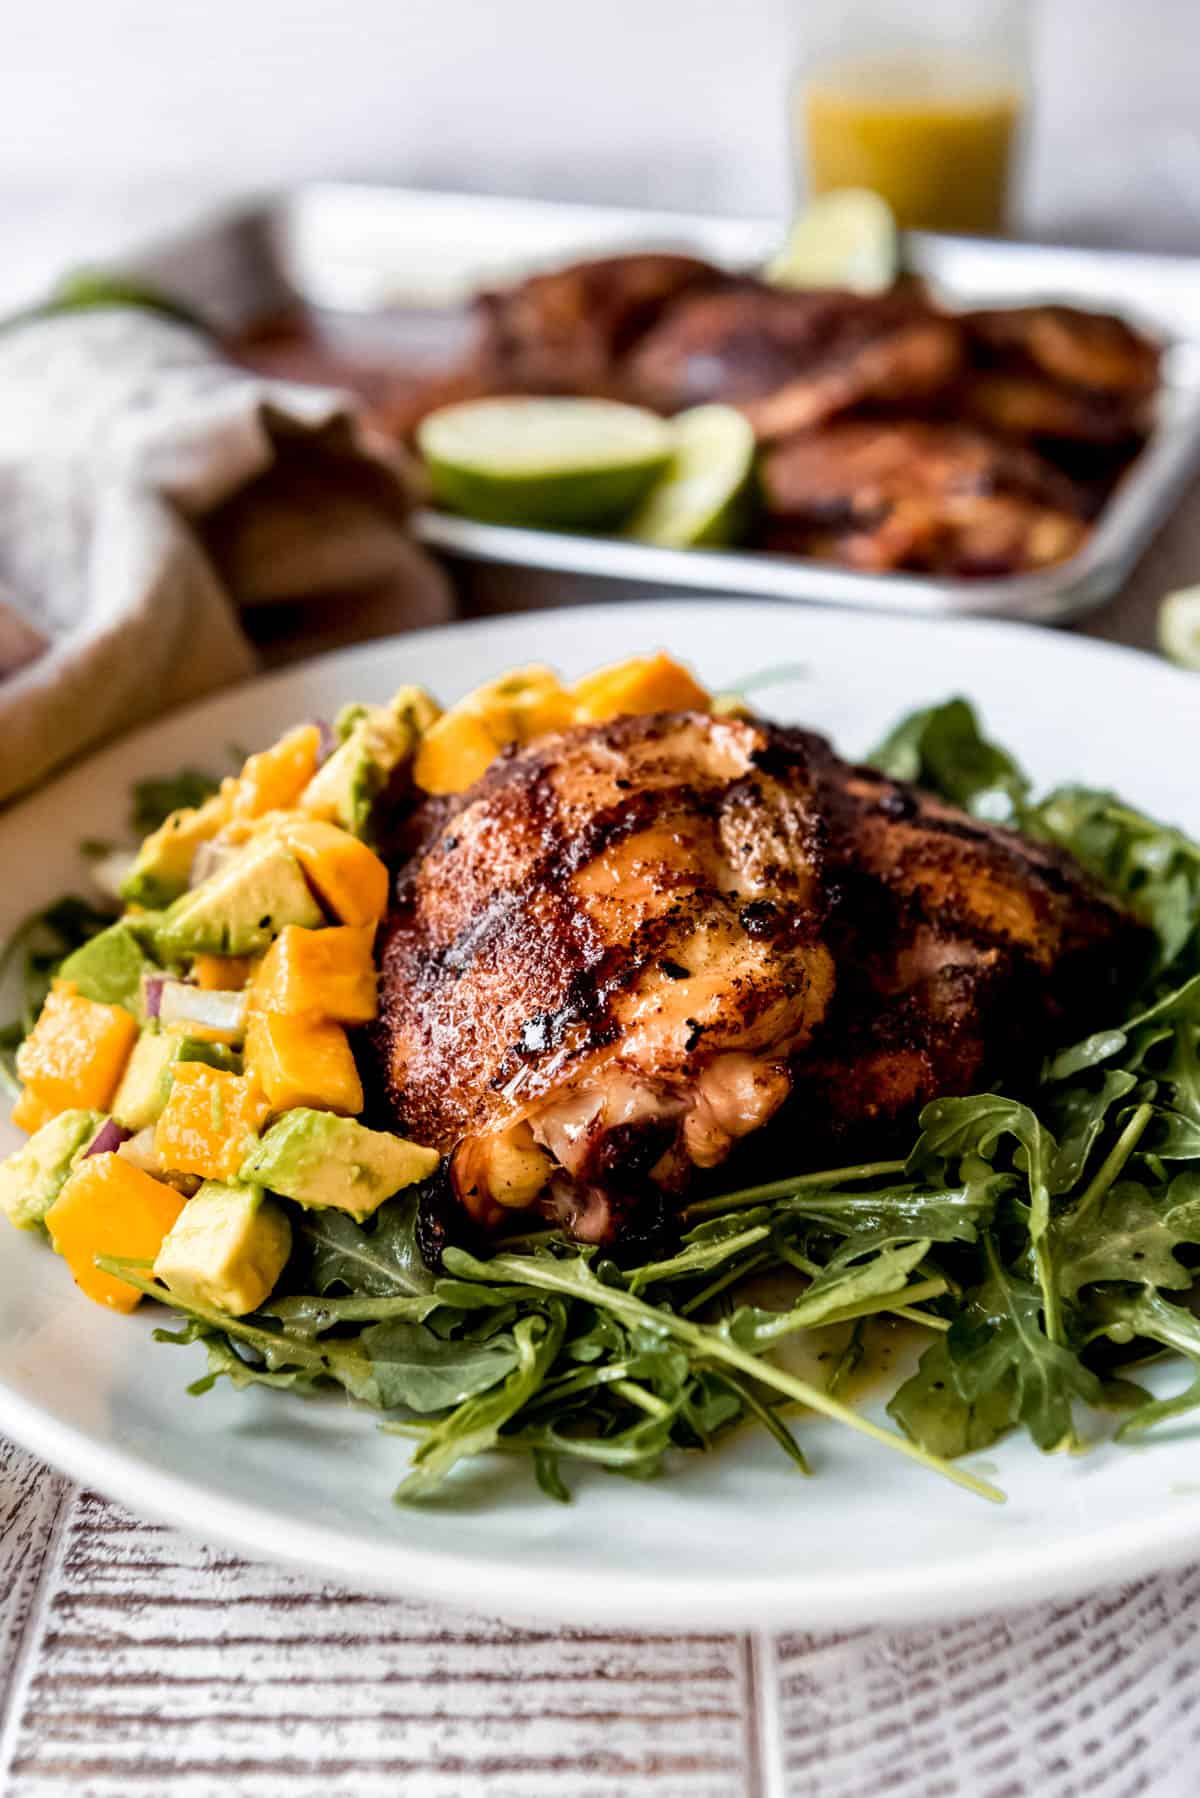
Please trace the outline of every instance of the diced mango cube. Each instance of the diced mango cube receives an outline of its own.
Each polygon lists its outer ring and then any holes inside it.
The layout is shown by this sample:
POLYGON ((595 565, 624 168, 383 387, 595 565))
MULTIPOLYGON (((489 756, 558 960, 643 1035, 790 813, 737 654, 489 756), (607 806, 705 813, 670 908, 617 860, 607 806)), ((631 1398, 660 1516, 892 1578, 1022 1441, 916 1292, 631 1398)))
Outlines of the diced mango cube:
POLYGON ((497 742, 483 720, 468 712, 455 708, 443 715, 421 739, 414 765, 414 780, 424 791, 437 795, 456 793, 474 784, 489 767, 503 745, 497 742))
POLYGON ((375 926, 387 910, 390 880, 386 866, 367 845, 335 825, 323 821, 306 819, 281 826, 282 838, 303 869, 305 875, 324 907, 344 924, 352 926, 375 926))
POLYGON ((123 1007, 86 999, 70 982, 55 981, 32 1033, 23 1041, 16 1058, 17 1073, 53 1113, 70 1108, 107 1111, 138 1033, 137 1021, 123 1007))
POLYGON ((302 1106, 353 1116, 361 1112, 365 1098, 346 1031, 336 1023, 255 1011, 249 1019, 244 1048, 246 1071, 263 1090, 274 1113, 302 1106))
POLYGON ((511 670, 497 680, 476 689, 460 702, 461 707, 482 717, 499 744, 514 741, 524 743, 541 734, 564 728, 575 721, 576 707, 574 696, 564 687, 555 672, 545 665, 532 664, 511 670))
POLYGON ((64 1108, 48 1100, 35 1085, 27 1083, 13 1106, 10 1119, 16 1127, 31 1135, 35 1134, 64 1108))
POLYGON ((255 958, 201 954, 194 957, 193 972, 196 984, 202 991, 239 991, 245 988, 256 966, 255 958))
POLYGON ((252 1077, 235 1075, 199 1062, 176 1063, 168 1100, 155 1128, 155 1151, 165 1168, 217 1180, 232 1179, 271 1109, 260 1086, 252 1077))
POLYGON ((44 1219, 57 1251, 66 1259, 76 1283, 88 1297, 121 1312, 132 1311, 142 1296, 136 1287, 95 1267, 95 1256, 104 1255, 153 1262, 185 1204, 182 1195, 118 1155, 110 1153, 87 1157, 72 1172, 44 1219))
POLYGON ((661 651, 651 656, 633 657, 590 674, 575 683, 573 690, 581 720, 597 722, 628 714, 643 714, 661 711, 711 710, 711 698, 684 666, 661 651))
POLYGON ((257 973, 250 1002, 261 1011, 297 1016, 323 1017, 343 1024, 364 1024, 377 1015, 376 974, 373 957, 374 927, 340 926, 315 931, 287 925, 269 949, 257 973))
POLYGON ((432 725, 422 737, 414 768, 414 779, 426 792, 445 793, 462 791, 480 777, 501 750, 510 743, 525 743, 547 732, 563 729, 576 721, 576 702, 549 667, 534 664, 513 670, 496 681, 475 689, 432 725))
POLYGON ((257 818, 269 812, 294 807, 317 768, 320 752, 320 731, 317 725, 304 725, 288 733, 270 748, 248 758, 239 777, 233 801, 233 816, 240 818, 257 818))

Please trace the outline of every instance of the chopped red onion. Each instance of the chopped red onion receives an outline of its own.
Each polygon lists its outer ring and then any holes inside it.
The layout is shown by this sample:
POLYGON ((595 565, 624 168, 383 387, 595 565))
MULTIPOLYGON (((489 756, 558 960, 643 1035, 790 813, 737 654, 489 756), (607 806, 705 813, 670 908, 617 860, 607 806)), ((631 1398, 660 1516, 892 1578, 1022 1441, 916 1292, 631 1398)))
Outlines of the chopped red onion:
POLYGON ((143 1001, 146 1018, 156 1018, 160 1015, 163 988, 166 977, 161 975, 144 975, 143 980, 143 1001))
POLYGON ((114 1152, 134 1134, 110 1118, 105 1121, 89 1148, 85 1152, 85 1157, 114 1152))

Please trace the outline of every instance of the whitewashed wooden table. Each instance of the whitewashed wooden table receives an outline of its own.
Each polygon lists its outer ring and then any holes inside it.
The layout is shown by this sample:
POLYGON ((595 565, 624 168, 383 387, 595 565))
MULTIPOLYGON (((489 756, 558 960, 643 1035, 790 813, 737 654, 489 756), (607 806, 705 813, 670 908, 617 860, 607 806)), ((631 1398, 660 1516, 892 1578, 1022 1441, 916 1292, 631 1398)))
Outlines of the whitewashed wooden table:
MULTIPOLYGON (((1071 1798, 1197 1798, 1200 1793, 1200 1567, 1106 1590, 1085 1600, 922 1629, 823 1634, 754 1632, 681 1635, 532 1627, 353 1592, 264 1565, 139 1520, 0 1441, 0 1798, 474 1798, 1071 1798)), ((1133 644, 1150 642, 1157 599, 1169 587, 1200 579, 1200 488, 1148 557, 1129 593, 1085 628, 1133 644)), ((525 575, 473 575, 463 598, 475 612, 539 602, 550 591, 525 575)))
POLYGON ((1192 1798, 1200 1788, 1200 1569, 1104 1591, 1085 1601, 916 1631, 857 1631, 849 1635, 661 1634, 528 1627, 347 1591, 269 1567, 145 1523, 7 1447, 0 1454, 0 1646, 4 1670, 0 1786, 7 1798, 383 1798, 454 1798, 484 1792, 491 1798, 893 1798, 1192 1798))

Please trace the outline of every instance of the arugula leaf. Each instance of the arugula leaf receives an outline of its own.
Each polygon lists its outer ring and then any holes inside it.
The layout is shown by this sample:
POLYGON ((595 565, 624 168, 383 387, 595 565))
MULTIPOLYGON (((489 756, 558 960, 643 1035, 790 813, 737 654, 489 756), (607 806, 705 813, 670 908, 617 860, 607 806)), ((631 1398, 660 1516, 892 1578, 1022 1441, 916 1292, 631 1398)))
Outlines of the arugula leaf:
POLYGON ((880 1300, 902 1302, 910 1273, 923 1260, 930 1246, 928 1240, 884 1248, 865 1261, 833 1265, 820 1272, 793 1306, 782 1312, 755 1306, 742 1306, 721 1327, 721 1333, 741 1347, 757 1352, 799 1329, 814 1328, 851 1315, 864 1315, 863 1306, 873 1310, 890 1308, 880 1300))
POLYGON ((1089 1079, 1082 1079, 1047 1098, 1047 1109, 1054 1124, 1057 1144, 1048 1173, 1049 1191, 1055 1195, 1070 1191, 1078 1182, 1101 1135, 1113 1105, 1137 1086, 1136 1075, 1124 1069, 1107 1069, 1102 1073, 1098 1084, 1089 1079))
POLYGON ((1200 847, 1175 827, 1166 825, 1123 803, 1111 793, 1066 785, 1053 793, 1025 815, 1022 826, 1041 839, 1066 850, 1108 891, 1121 898, 1157 938, 1156 970, 1165 970, 1180 961, 1191 944, 1193 965, 1197 920, 1200 915, 1200 847))
POLYGON ((440 1339, 420 1324, 396 1320, 373 1324, 357 1339, 370 1367, 356 1396, 382 1410, 403 1406, 418 1412, 435 1412, 458 1404, 497 1385, 517 1363, 518 1353, 514 1336, 508 1332, 482 1340, 440 1339))
POLYGON ((1178 1175, 1165 1192, 1156 1195, 1140 1182, 1122 1181, 1112 1186, 1100 1204, 1081 1213, 1069 1213, 1054 1225, 1056 1273, 1064 1297, 1074 1299, 1082 1287, 1091 1283, 1117 1281, 1180 1290, 1190 1287, 1192 1275, 1173 1254, 1179 1244, 1200 1242, 1200 1174, 1188 1172, 1178 1175))
POLYGON ((868 756, 868 761, 890 778, 916 783, 989 822, 1008 824, 1021 819, 1031 784, 1009 754, 985 738, 971 705, 959 698, 912 713, 900 722, 868 756))
POLYGON ((418 1197, 414 1189, 408 1189, 383 1205, 364 1224, 333 1210, 304 1212, 297 1232, 310 1253, 308 1275, 316 1292, 323 1295, 336 1288, 373 1297, 419 1296, 433 1292, 437 1279, 422 1259, 416 1236, 418 1197))
POLYGON ((429 1496, 459 1460, 485 1452, 496 1445, 502 1429, 530 1398, 543 1381, 557 1355, 566 1329, 566 1307, 550 1299, 543 1308, 519 1320, 513 1331, 514 1365, 500 1384, 466 1399, 447 1417, 430 1426, 414 1453, 412 1469, 395 1493, 398 1501, 407 1502, 429 1496))
POLYGON ((1098 1403, 1101 1391, 1098 1379, 1070 1349, 1052 1340, 1041 1328, 1042 1294, 1004 1269, 990 1237, 984 1239, 989 1278, 970 1297, 945 1338, 956 1390, 969 1405, 977 1406, 1008 1379, 1014 1384, 1016 1414, 1042 1449, 1051 1450, 1074 1443, 1073 1400, 1098 1403))
POLYGON ((888 1414, 915 1440, 932 1453, 949 1458, 988 1448, 1018 1422, 1017 1384, 1012 1369, 1003 1370, 993 1382, 968 1400, 959 1389, 947 1339, 939 1337, 924 1351, 915 1373, 901 1385, 887 1406, 888 1414))
POLYGON ((1098 1333, 1123 1346, 1140 1339, 1150 1340, 1186 1358, 1195 1371, 1192 1381, 1174 1397, 1163 1400, 1149 1398, 1124 1421, 1117 1432, 1117 1440, 1138 1434, 1163 1421, 1182 1416, 1200 1406, 1200 1321, 1189 1311, 1164 1299, 1158 1292, 1147 1289, 1135 1296, 1106 1296, 1098 1306, 1098 1333))

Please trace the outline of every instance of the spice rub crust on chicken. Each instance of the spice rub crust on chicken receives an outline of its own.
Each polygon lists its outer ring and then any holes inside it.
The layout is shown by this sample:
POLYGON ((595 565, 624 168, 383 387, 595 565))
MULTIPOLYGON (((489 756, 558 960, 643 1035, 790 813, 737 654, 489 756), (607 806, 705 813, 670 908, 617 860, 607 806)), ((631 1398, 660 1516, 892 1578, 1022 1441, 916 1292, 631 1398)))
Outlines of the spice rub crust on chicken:
POLYGON ((501 758, 476 786, 453 800, 426 804, 382 944, 380 1046, 395 1114, 415 1138, 450 1153, 455 1191, 477 1220, 493 1222, 499 1206, 525 1206, 541 1195, 580 1235, 607 1236, 618 1211, 652 1186, 676 1192, 693 1167, 719 1163, 736 1139, 765 1123, 790 1090, 787 1066, 826 1013, 833 987, 833 962, 823 935, 827 913, 824 832, 815 792, 828 751, 820 740, 796 733, 768 771, 761 762, 771 734, 765 726, 689 713, 626 718, 558 733, 501 758))
POLYGON ((904 1120, 932 1096, 971 1091, 1041 1057, 1049 1040, 1087 1024, 1138 944, 1136 928, 1065 859, 839 758, 813 733, 697 713, 670 713, 577 727, 507 753, 467 793, 423 805, 382 942, 378 1055, 394 1124, 449 1156, 454 1192, 476 1222, 495 1225, 504 1209, 536 1205, 585 1239, 603 1240, 682 1191, 695 1169, 713 1167, 786 1104, 800 1132, 789 1159, 854 1128, 904 1120))

